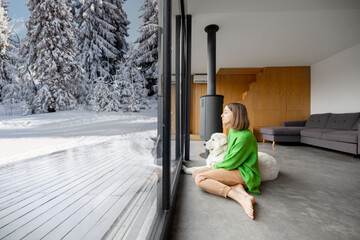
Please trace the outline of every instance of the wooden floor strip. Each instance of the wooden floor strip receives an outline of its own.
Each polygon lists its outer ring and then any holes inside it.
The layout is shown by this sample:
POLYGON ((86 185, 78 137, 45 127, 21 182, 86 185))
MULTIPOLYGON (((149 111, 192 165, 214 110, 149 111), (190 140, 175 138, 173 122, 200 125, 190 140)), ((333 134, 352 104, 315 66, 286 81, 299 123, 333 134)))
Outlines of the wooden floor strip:
POLYGON ((42 157, 37 161, 33 159, 9 165, 10 174, 3 165, 0 169, 1 174, 0 195, 0 239, 93 239, 100 239, 109 234, 114 226, 118 226, 123 216, 132 216, 128 220, 130 226, 134 223, 150 195, 150 189, 154 189, 157 183, 157 178, 153 167, 147 167, 149 160, 128 148, 122 149, 123 144, 116 143, 112 144, 96 146, 90 151, 82 149, 49 155, 47 160, 42 157), (5 184, 2 180, 6 180, 5 184))
MULTIPOLYGON (((84 172, 73 178, 66 179, 66 180, 50 186, 46 189, 48 194, 35 201, 28 197, 23 199, 18 202, 13 204, 9 207, 0 211, 0 229, 1 229, 3 221, 9 222, 8 217, 9 215, 13 218, 12 214, 16 212, 17 217, 23 213, 18 211, 24 208, 35 208, 42 205, 59 196, 61 197, 61 194, 69 191, 75 187, 75 191, 80 188, 87 186, 89 183, 89 181, 94 181, 92 177, 100 177, 104 174, 109 171, 108 167, 112 167, 114 163, 108 163, 108 164, 97 169, 93 168, 88 171, 84 172)), ((32 194, 32 192, 29 193, 32 194)))
MULTIPOLYGON (((100 155, 98 156, 92 156, 87 159, 82 160, 81 164, 78 163, 74 164, 70 163, 66 164, 64 163, 60 165, 50 168, 39 170, 34 170, 30 167, 31 171, 24 172, 20 175, 14 176, 14 178, 5 185, 0 186, 0 190, 5 190, 10 189, 18 191, 27 187, 35 183, 39 182, 41 183, 44 179, 49 180, 52 178, 60 177, 64 174, 69 175, 67 174, 76 173, 83 167, 86 167, 89 163, 91 161, 91 165, 96 163, 92 161, 96 160, 97 164, 104 160, 106 156, 100 155), (33 181, 29 182, 29 180, 30 179, 33 181)), ((117 153, 107 154, 108 159, 114 159, 111 157, 117 153)), ((61 158, 55 159, 61 161, 61 158)))
MULTIPOLYGON (((78 218, 77 213, 86 206, 90 206, 90 210, 93 209, 96 204, 102 199, 106 198, 106 191, 111 191, 111 189, 115 188, 119 185, 124 187, 126 182, 118 180, 122 180, 118 177, 109 182, 107 188, 104 188, 102 192, 97 195, 92 195, 88 194, 85 196, 89 199, 81 205, 77 204, 77 201, 71 204, 70 204, 60 211, 50 214, 54 215, 44 223, 25 238, 26 239, 34 239, 33 237, 34 235, 38 237, 41 236, 41 238, 46 236, 48 234, 61 226, 65 222, 70 220, 67 219, 74 218, 78 218)), ((134 171, 134 169, 126 169, 128 173, 125 177, 131 177, 131 175, 134 171)), ((62 233, 65 235, 66 231, 62 233)), ((70 231, 70 229, 67 230, 70 231)), ((105 187, 107 186, 102 186, 105 187)))
MULTIPOLYGON (((86 237, 86 235, 89 231, 89 229, 93 229, 100 222, 104 224, 102 227, 106 226, 105 229, 112 225, 112 224, 116 218, 109 218, 103 217, 108 214, 113 215, 120 215, 125 207, 133 200, 136 195, 137 191, 143 186, 143 182, 139 179, 144 171, 137 175, 137 178, 133 180, 132 184, 126 189, 122 187, 117 189, 122 191, 116 195, 112 195, 109 197, 115 201, 105 201, 98 206, 89 214, 64 237, 64 239, 89 239, 91 236, 97 238, 97 236, 94 232, 86 237), (91 226, 91 228, 85 227, 87 226, 91 226)), ((97 228, 98 235, 101 236, 102 235, 101 231, 97 228)))
MULTIPOLYGON (((116 202, 118 197, 110 194, 117 189, 106 189, 103 193, 99 195, 91 202, 90 202, 80 209, 74 214, 68 218, 47 235, 43 239, 61 239, 65 236, 72 232, 73 239, 81 239, 80 235, 85 231, 85 234, 92 226, 91 221, 97 221, 97 219, 101 213, 101 212, 105 211, 116 202), (79 228, 80 225, 83 229, 79 228)), ((130 181, 126 181, 124 185, 120 187, 124 193, 128 193, 130 188, 131 189, 137 188, 137 183, 138 177, 135 173, 130 179, 130 181)))
POLYGON ((0 185, 6 183, 6 181, 2 181, 9 179, 13 180, 20 175, 21 177, 24 173, 34 175, 38 174, 37 172, 49 169, 59 170, 58 166, 64 165, 64 163, 69 164, 77 164, 81 160, 85 159, 78 159, 70 162, 66 160, 69 158, 74 158, 74 153, 81 154, 81 152, 91 152, 91 155, 99 155, 104 154, 99 152, 92 152, 92 148, 86 149, 82 148, 79 152, 77 149, 71 149, 51 154, 17 162, 7 165, 0 167, 0 178, 1 182, 0 185), (31 172, 27 171, 31 168, 31 172))
MULTIPOLYGON (((148 181, 144 186, 142 190, 136 195, 136 199, 130 202, 127 208, 128 209, 113 222, 117 223, 118 229, 109 229, 113 231, 117 230, 115 237, 115 239, 125 239, 129 234, 136 221, 144 212, 142 211, 142 207, 144 206, 146 201, 152 202, 155 199, 149 199, 156 185, 156 182, 152 181, 148 181)), ((151 204, 149 204, 150 208, 151 204)), ((152 180, 154 179, 153 177, 152 180)))
MULTIPOLYGON (((5 188, 0 187, 0 192, 11 192, 6 195, 2 195, 0 198, 0 211, 2 208, 2 204, 6 202, 15 198, 20 195, 25 198, 28 196, 23 196, 24 192, 30 192, 34 189, 38 191, 42 191, 53 182, 61 182, 69 178, 76 176, 81 172, 86 172, 86 170, 93 169, 93 164, 95 164, 99 167, 108 163, 108 161, 104 161, 105 157, 97 157, 99 160, 95 162, 90 165, 89 164, 81 166, 78 166, 78 168, 73 167, 70 169, 65 169, 61 168, 56 171, 58 172, 52 173, 52 177, 43 172, 38 172, 38 175, 42 177, 35 178, 27 174, 23 176, 24 180, 19 185, 16 181, 13 187, 5 188)), ((107 155, 108 159, 113 159, 112 156, 108 156, 107 155)))

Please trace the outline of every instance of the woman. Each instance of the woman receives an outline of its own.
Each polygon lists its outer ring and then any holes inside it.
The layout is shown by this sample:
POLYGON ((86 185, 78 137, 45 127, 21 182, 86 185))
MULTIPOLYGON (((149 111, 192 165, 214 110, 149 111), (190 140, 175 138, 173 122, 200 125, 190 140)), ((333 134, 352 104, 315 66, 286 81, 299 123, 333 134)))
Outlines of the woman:
POLYGON ((230 103, 225 106, 222 116, 221 114, 223 124, 230 129, 228 137, 228 149, 222 162, 211 164, 211 168, 205 167, 194 171, 193 176, 197 185, 201 188, 210 193, 232 199, 238 202, 243 208, 246 214, 252 219, 254 219, 254 212, 253 205, 255 202, 255 198, 247 193, 246 187, 250 193, 256 194, 260 194, 259 187, 261 180, 258 163, 257 144, 256 138, 248 128, 249 124, 246 107, 240 103, 230 103))

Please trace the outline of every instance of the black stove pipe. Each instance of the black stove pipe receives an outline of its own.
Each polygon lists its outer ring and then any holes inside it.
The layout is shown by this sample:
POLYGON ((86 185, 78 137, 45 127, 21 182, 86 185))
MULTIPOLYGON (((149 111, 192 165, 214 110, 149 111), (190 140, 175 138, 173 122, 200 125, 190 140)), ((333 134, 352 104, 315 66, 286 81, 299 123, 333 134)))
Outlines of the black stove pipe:
POLYGON ((205 27, 205 31, 207 32, 207 44, 208 60, 207 91, 207 95, 216 95, 216 33, 219 29, 218 25, 212 24, 205 27))
MULTIPOLYGON (((222 126, 221 115, 223 107, 223 102, 224 96, 220 95, 216 95, 216 33, 219 29, 218 25, 211 24, 206 27, 205 30, 207 33, 207 47, 208 53, 207 86, 207 95, 201 96, 200 99, 200 138, 206 141, 210 139, 212 134, 218 132, 223 132, 222 126)), ((209 153, 206 151, 206 155, 209 153)))

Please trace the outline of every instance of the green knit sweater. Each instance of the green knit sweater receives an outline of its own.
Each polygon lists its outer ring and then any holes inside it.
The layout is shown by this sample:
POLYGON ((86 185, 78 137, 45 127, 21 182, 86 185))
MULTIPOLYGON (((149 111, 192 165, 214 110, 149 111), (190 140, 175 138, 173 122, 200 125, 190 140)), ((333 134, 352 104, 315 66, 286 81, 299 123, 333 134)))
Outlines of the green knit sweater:
POLYGON ((230 129, 228 137, 228 148, 223 161, 213 165, 214 169, 220 169, 231 170, 238 169, 240 172, 248 188, 248 191, 254 194, 260 194, 259 187, 261 182, 261 178, 259 168, 258 161, 257 140, 249 129, 244 130, 240 131, 230 129))

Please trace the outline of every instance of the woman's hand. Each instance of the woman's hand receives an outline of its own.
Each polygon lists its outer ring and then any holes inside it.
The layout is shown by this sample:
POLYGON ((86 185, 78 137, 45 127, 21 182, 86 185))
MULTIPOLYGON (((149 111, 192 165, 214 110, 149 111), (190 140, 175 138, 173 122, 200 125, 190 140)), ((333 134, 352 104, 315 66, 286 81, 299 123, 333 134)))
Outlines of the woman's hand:
POLYGON ((216 169, 212 166, 217 163, 213 161, 210 163, 210 168, 214 169, 216 169))

